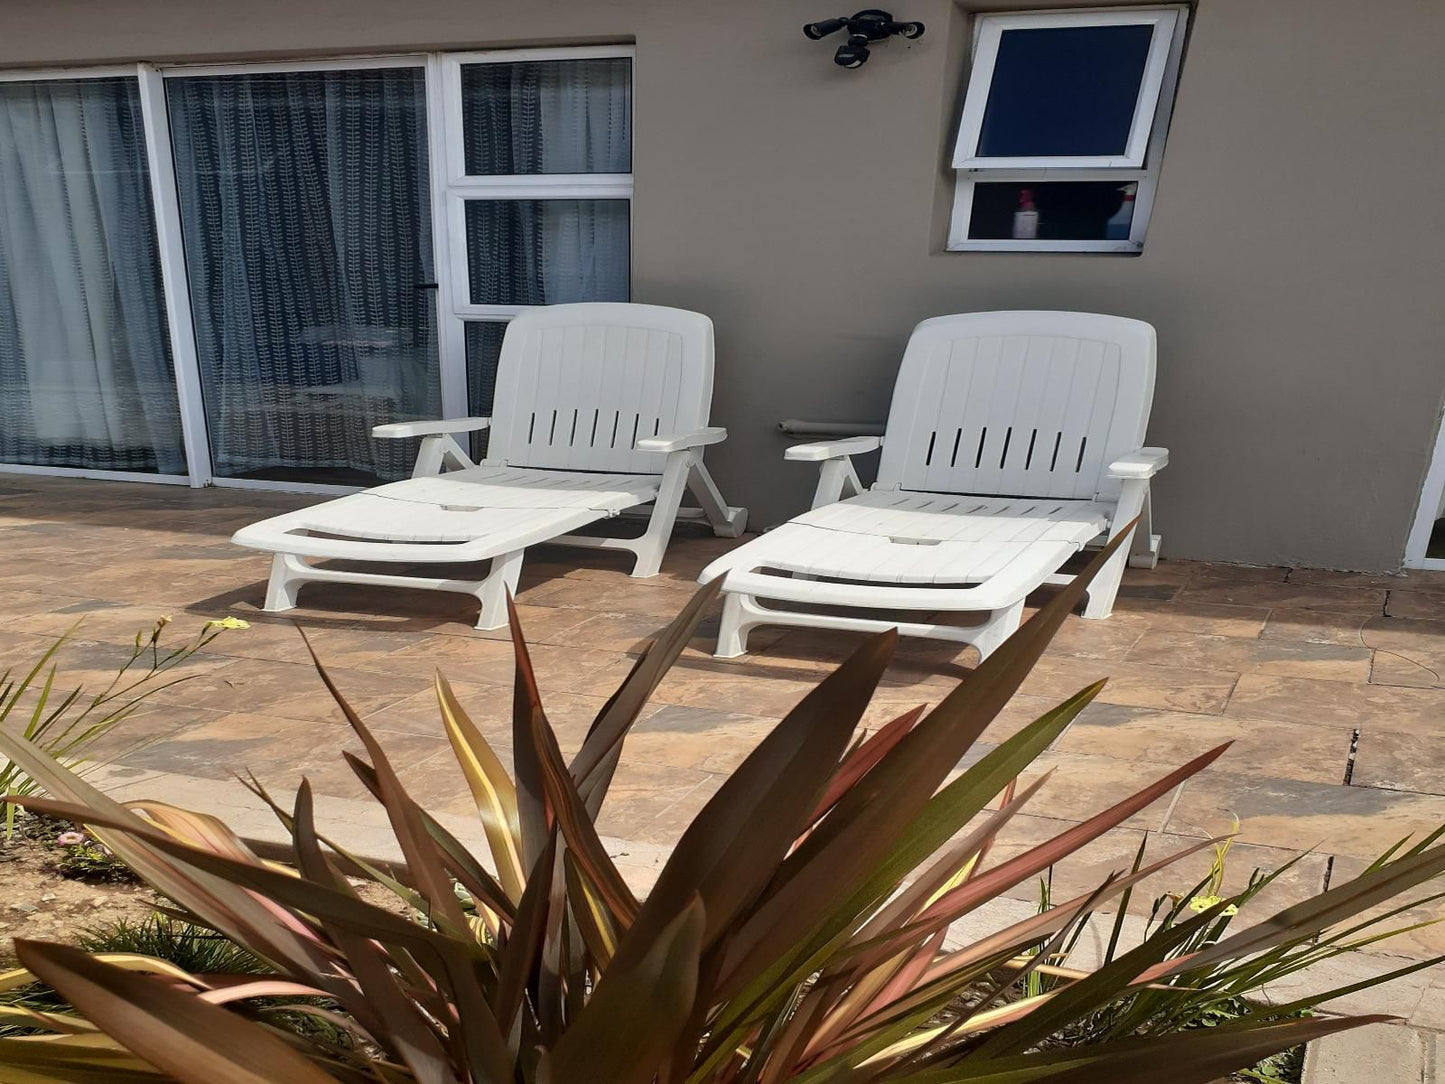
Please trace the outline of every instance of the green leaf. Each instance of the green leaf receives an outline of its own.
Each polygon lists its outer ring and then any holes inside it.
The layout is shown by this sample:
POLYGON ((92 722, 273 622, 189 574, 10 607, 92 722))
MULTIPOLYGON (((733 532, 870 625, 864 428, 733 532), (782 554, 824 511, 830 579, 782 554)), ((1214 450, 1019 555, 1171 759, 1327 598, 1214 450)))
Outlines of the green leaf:
POLYGON ((670 1061, 675 1043, 690 1016, 697 990, 699 962, 706 919, 701 899, 694 899, 653 941, 647 953, 634 962, 611 967, 598 984, 590 1001, 539 1065, 537 1084, 574 1084, 585 1080, 613 1084, 651 1084, 662 1065, 670 1061))
POLYGON ((20 940, 14 947, 23 964, 66 998, 81 1014, 118 1039, 132 1052, 185 1084, 335 1084, 334 1078, 265 1029, 156 979, 103 964, 89 954, 71 947, 20 940))

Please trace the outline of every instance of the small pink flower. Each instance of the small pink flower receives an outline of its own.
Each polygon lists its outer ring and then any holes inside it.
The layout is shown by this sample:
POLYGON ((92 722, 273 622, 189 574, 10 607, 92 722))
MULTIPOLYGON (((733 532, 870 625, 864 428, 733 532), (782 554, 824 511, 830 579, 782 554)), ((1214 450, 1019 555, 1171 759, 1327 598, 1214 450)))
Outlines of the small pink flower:
POLYGON ((68 831, 60 834, 57 838, 57 843, 62 846, 77 846, 86 842, 86 838, 83 833, 76 831, 68 831))

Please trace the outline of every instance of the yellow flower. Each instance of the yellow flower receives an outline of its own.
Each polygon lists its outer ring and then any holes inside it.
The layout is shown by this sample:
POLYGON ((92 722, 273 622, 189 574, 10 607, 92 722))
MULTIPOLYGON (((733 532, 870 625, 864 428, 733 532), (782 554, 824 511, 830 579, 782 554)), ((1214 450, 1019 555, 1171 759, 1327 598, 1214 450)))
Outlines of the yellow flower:
MULTIPOLYGON (((1199 913, 1206 911, 1222 902, 1222 897, 1214 895, 1193 897, 1189 902, 1189 906, 1192 911, 1199 913)), ((1238 913, 1237 905, 1229 904, 1222 910, 1221 914, 1226 917, 1232 917, 1238 913)))
POLYGON ((212 619, 206 622, 208 628, 235 630, 249 629, 249 622, 242 619, 230 616, 220 619, 212 619))
POLYGON ((163 627, 172 621, 172 615, 162 615, 157 622, 157 627, 163 627))

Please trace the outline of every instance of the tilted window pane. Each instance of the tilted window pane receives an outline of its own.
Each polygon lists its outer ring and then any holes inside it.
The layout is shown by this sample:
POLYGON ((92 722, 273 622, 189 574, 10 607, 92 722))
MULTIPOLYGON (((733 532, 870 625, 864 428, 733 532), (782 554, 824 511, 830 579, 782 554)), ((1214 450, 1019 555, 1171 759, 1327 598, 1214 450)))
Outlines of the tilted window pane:
POLYGON ((183 474, 186 468, 156 241, 138 85, 132 77, 0 83, 0 461, 43 466, 183 474))
POLYGON ((1097 156, 1122 154, 1126 150, 1154 30, 1153 24, 1121 24, 1117 25, 1009 29, 1002 32, 982 123, 977 156, 985 157, 1097 156))
POLYGON ((465 167, 468 175, 627 173, 631 171, 632 62, 630 58, 591 59, 463 65, 461 71, 465 167))
POLYGON ((1128 240, 1132 223, 1135 184, 1112 181, 1090 182, 1040 182, 983 182, 975 184, 968 236, 972 240, 1018 239, 1023 240, 1128 240))
POLYGON ((374 424, 440 416, 424 74, 422 67, 387 68, 172 78, 167 81, 182 220, 203 391, 216 474, 223 476, 363 484, 408 475, 415 442, 371 438, 374 424))
POLYGON ((466 233, 471 303, 478 304, 525 305, 597 301, 627 301, 630 295, 629 200, 469 200, 466 205, 466 233))

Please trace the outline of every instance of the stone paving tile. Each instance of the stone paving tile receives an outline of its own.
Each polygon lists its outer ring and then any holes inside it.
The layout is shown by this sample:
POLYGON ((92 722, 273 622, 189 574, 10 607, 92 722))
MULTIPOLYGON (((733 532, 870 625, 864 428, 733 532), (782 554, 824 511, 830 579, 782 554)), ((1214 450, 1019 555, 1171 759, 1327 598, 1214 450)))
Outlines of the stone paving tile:
MULTIPOLYGON (((1436 922, 1445 912, 1442 901, 1429 899, 1445 889, 1445 885, 1437 880, 1417 887, 1361 913, 1361 919, 1386 916, 1397 908, 1413 902, 1417 904, 1386 920, 1378 930, 1401 929, 1406 931, 1370 946, 1370 951, 1381 955, 1426 958, 1445 954, 1445 923, 1436 922), (1406 928, 1424 923, 1431 923, 1412 930, 1406 928)), ((1341 886, 1364 873, 1369 865, 1368 859, 1336 854, 1332 861, 1330 872, 1330 887, 1341 886)))
POLYGON ((639 763, 726 774, 733 771, 777 725, 777 720, 705 708, 671 705, 655 711, 633 727, 625 741, 623 758, 639 763))
POLYGON ((518 594, 518 599, 529 604, 568 607, 604 613, 622 612, 658 617, 668 621, 681 610, 693 593, 691 588, 658 585, 637 581, 564 579, 547 582, 518 594))
POLYGON ((1362 630, 1369 621, 1377 619, 1360 614, 1339 614, 1317 610, 1298 610, 1280 607, 1272 610, 1259 637, 1266 640, 1294 641, 1315 644, 1328 644, 1348 647, 1361 645, 1362 630))
POLYGON ((1260 720, 1242 720, 1221 716, 1160 711, 1155 709, 1094 704, 1054 744, 1060 752, 1081 753, 1149 764, 1159 773, 1181 765, 1226 741, 1233 744, 1220 763, 1233 772, 1324 783, 1343 783, 1351 746, 1351 733, 1336 729, 1260 720))
MULTIPOLYGON (((1300 856, 1302 852, 1234 843, 1226 854, 1223 895, 1244 890, 1256 868, 1269 873, 1299 859, 1252 902, 1244 917, 1264 918, 1278 909, 1301 901, 1322 890, 1328 857, 1321 854, 1300 856)), ((1055 905, 1094 891, 1111 874, 1128 874, 1146 834, 1134 828, 1115 828, 1107 832, 1040 875, 1031 877, 1003 893, 1010 898, 1038 900, 1040 877, 1048 880, 1055 905)), ((1182 896, 1209 874, 1216 848, 1207 845, 1139 883, 1130 897, 1129 913, 1148 915, 1155 900, 1167 894, 1182 896)), ((1046 816, 1018 814, 1001 832, 988 857, 986 867, 996 867, 1067 831, 1075 822, 1046 816)), ((1166 834, 1149 834, 1144 860, 1147 865, 1198 846, 1200 839, 1166 834)), ((1035 799, 1039 813, 1050 813, 1046 790, 1035 799)))
MULTIPOLYGON (((190 681, 156 692, 155 702, 233 711, 253 711, 288 719, 309 720, 339 718, 339 708, 311 665, 235 659, 190 681)), ((425 688, 428 682, 417 678, 338 668, 329 672, 348 702, 360 713, 368 713, 399 701, 425 688)))
POLYGON ((1353 785, 1383 788, 1393 790, 1445 795, 1445 768, 1439 757, 1440 734, 1436 733, 1399 731, 1383 725, 1361 730, 1352 776, 1353 785))
POLYGON ((1142 623, 1154 629, 1254 638, 1259 636, 1271 613, 1269 608, 1261 606, 1224 605, 1211 603, 1145 600, 1122 598, 1116 604, 1111 621, 1120 620, 1142 623))
POLYGON ((1445 620, 1419 620, 1386 617, 1373 619, 1365 624, 1361 638, 1376 652, 1370 681, 1379 684, 1394 684, 1428 688, 1441 686, 1445 677, 1445 620))
POLYGON ((1223 712, 1239 676, 1234 672, 1218 670, 1045 656, 1022 685, 1022 692, 1064 698, 1101 679, 1108 679, 1098 698, 1100 702, 1135 706, 1156 707, 1189 712, 1223 712))
POLYGON ((1437 588, 1430 590, 1392 590, 1389 595, 1389 601, 1385 612, 1392 617, 1432 620, 1440 620, 1445 617, 1445 591, 1437 588))
MULTIPOLYGON (((468 716, 489 743, 496 748, 512 745, 513 736, 513 690, 510 683, 490 685, 465 682, 450 682, 454 694, 468 716)), ((362 715, 363 720, 377 732, 444 737, 445 731, 434 689, 428 689, 362 715)), ((591 724, 606 703, 606 697, 555 691, 543 692, 544 709, 563 752, 569 754, 579 748, 591 724)), ((649 705, 643 709, 642 718, 657 710, 657 706, 649 705)))
POLYGON ((1330 681, 1262 674, 1244 674, 1240 679, 1225 714, 1241 717, 1256 717, 1304 724, 1366 729, 1373 725, 1430 734, 1437 733, 1445 710, 1445 690, 1405 688, 1356 682, 1330 681))
MULTIPOLYGON (((515 679, 516 655, 512 643, 496 640, 450 636, 435 636, 402 644, 394 650, 379 653, 353 664, 359 669, 413 677, 429 683, 438 669, 451 680, 491 684, 509 684, 515 679)), ((620 652, 541 644, 531 645, 529 654, 543 694, 556 689, 611 694, 631 669, 634 661, 620 652)))
POLYGON ((597 820, 598 831, 603 834, 644 842, 675 842, 697 811, 720 782, 721 777, 703 771, 668 768, 647 764, 628 763, 625 759, 619 765, 597 820), (701 796, 693 796, 699 788, 707 788, 701 796))
MULTIPOLYGON (((343 759, 343 749, 361 753, 363 746, 343 721, 304 721, 238 712, 182 729, 161 740, 124 756, 119 764, 214 779, 226 779, 247 772, 288 799, 304 775, 317 793, 359 799, 367 793, 343 759)), ((466 787, 442 737, 388 734, 379 739, 406 786, 415 786, 425 805, 466 787), (437 777, 447 770, 456 777, 443 787, 437 777), (446 759, 430 763, 441 753, 446 759)))
POLYGON ((1335 854, 1374 859, 1407 834, 1428 832, 1445 822, 1445 797, 1356 786, 1345 786, 1280 779, 1238 773, 1221 763, 1206 770, 1186 784, 1167 821, 1167 831, 1187 835, 1212 835, 1230 831, 1236 817, 1239 822, 1239 838, 1252 844, 1292 849, 1313 849, 1335 854))
MULTIPOLYGON (((1162 766, 1091 755, 1049 751, 1041 755, 1020 776, 1020 786, 1034 782, 1046 772, 1053 773, 1034 801, 1038 809, 1047 809, 1052 816, 1073 820, 1086 819, 1155 782, 1175 765, 1162 766)), ((1174 798, 1172 790, 1140 812, 1125 820, 1122 826, 1158 832, 1164 830, 1174 798)))
POLYGON ((1372 655, 1368 648, 1274 640, 1249 640, 1236 637, 1203 635, 1150 629, 1126 655, 1129 662, 1232 671, 1242 673, 1265 673, 1343 681, 1367 681, 1370 675, 1372 655))
POLYGON ((1384 613, 1386 592, 1381 589, 1303 585, 1240 580, 1223 580, 1210 584, 1186 587, 1176 598, 1180 604, 1205 603, 1259 606, 1375 615, 1384 613))

